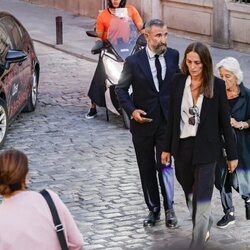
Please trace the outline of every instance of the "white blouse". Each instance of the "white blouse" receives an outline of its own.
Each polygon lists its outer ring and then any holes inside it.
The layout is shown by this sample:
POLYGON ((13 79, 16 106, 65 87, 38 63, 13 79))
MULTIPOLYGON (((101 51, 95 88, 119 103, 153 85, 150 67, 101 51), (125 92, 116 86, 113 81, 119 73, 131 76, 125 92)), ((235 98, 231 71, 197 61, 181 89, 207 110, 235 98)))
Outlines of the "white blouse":
POLYGON ((184 91, 182 99, 181 110, 180 133, 180 138, 184 138, 197 136, 196 135, 197 131, 200 120, 200 114, 204 95, 202 94, 199 95, 196 105, 195 105, 198 109, 198 114, 196 115, 195 116, 189 113, 189 109, 194 106, 194 104, 193 100, 190 85, 191 87, 191 78, 189 75, 186 80, 184 91), (189 120, 192 116, 193 118, 191 119, 194 119, 195 123, 194 125, 189 124, 189 120))

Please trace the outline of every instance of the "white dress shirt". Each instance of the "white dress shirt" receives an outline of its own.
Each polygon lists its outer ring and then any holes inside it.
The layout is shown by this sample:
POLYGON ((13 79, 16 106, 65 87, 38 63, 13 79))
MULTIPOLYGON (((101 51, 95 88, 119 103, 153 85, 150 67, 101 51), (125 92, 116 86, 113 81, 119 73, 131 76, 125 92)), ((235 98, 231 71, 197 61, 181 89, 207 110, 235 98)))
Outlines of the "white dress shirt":
MULTIPOLYGON (((155 54, 157 54, 153 52, 147 47, 149 46, 146 46, 146 50, 149 62, 152 75, 156 90, 159 92, 159 84, 157 76, 157 70, 155 64, 155 54)), ((165 79, 166 71, 166 62, 164 56, 164 54, 160 54, 162 55, 159 55, 159 60, 161 65, 162 71, 162 77, 163 81, 165 79)))
POLYGON ((189 118, 193 116, 194 115, 189 114, 189 108, 194 106, 191 90, 190 85, 191 87, 191 78, 189 75, 186 80, 184 91, 182 99, 181 110, 180 132, 180 138, 184 138, 196 136, 197 131, 200 118, 200 114, 203 100, 204 96, 203 94, 200 94, 198 98, 197 103, 195 104, 198 108, 198 116, 195 116, 195 125, 190 125, 189 122, 189 118))

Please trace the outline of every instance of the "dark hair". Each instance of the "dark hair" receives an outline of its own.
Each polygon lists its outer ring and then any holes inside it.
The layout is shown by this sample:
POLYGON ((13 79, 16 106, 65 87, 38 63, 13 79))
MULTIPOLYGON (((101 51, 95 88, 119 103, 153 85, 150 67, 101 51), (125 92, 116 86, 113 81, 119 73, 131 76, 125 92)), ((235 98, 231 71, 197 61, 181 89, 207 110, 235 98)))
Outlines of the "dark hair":
POLYGON ((13 192, 22 189, 24 184, 25 184, 25 179, 28 172, 28 159, 26 155, 22 152, 18 150, 12 149, 14 150, 8 150, 0 154, 0 194, 3 195, 9 195, 13 192))
POLYGON ((151 30, 152 26, 156 26, 161 28, 165 26, 167 26, 165 22, 159 19, 153 19, 149 20, 147 23, 146 21, 145 28, 145 32, 149 32, 151 30))
POLYGON ((213 96, 213 86, 214 80, 213 69, 213 65, 211 55, 207 46, 200 42, 194 42, 189 45, 186 49, 183 60, 181 65, 181 69, 184 74, 188 74, 189 75, 190 73, 187 66, 186 61, 187 54, 191 52, 194 52, 198 54, 203 65, 202 76, 202 84, 201 93, 203 93, 205 97, 210 98, 214 97, 213 96))
MULTIPOLYGON (((119 8, 124 8, 126 4, 126 0, 121 0, 120 5, 119 3, 119 8)), ((111 0, 108 0, 108 7, 110 8, 114 8, 113 4, 112 4, 111 0)))

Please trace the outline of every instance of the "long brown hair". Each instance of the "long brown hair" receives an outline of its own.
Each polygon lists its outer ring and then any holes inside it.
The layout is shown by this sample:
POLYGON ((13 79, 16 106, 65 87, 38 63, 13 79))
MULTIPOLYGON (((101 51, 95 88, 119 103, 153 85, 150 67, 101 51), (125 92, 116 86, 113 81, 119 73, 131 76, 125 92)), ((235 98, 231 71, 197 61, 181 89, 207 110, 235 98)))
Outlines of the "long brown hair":
POLYGON ((194 52, 198 54, 203 65, 202 76, 202 82, 201 93, 203 93, 205 97, 210 98, 214 97, 213 96, 213 88, 214 82, 213 65, 211 55, 207 46, 200 42, 194 42, 189 45, 186 49, 183 60, 181 65, 181 69, 184 74, 190 75, 190 73, 187 66, 186 61, 187 54, 190 52, 194 52))
POLYGON ((19 190, 20 190, 24 187, 25 181, 26 176, 28 172, 28 159, 26 155, 22 152, 18 150, 12 149, 13 150, 8 150, 0 154, 0 194, 3 195, 9 195, 13 192, 19 190))

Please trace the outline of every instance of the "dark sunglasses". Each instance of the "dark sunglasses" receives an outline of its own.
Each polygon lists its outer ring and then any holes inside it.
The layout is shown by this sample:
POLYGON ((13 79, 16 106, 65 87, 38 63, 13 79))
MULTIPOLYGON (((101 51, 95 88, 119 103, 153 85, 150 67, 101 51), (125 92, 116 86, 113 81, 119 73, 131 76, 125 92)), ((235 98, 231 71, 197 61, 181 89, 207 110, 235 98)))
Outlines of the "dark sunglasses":
POLYGON ((196 118, 197 116, 197 121, 199 124, 199 110, 197 106, 192 106, 194 107, 190 107, 189 110, 189 114, 192 115, 188 120, 189 124, 194 126, 196 122, 195 116, 196 118))

